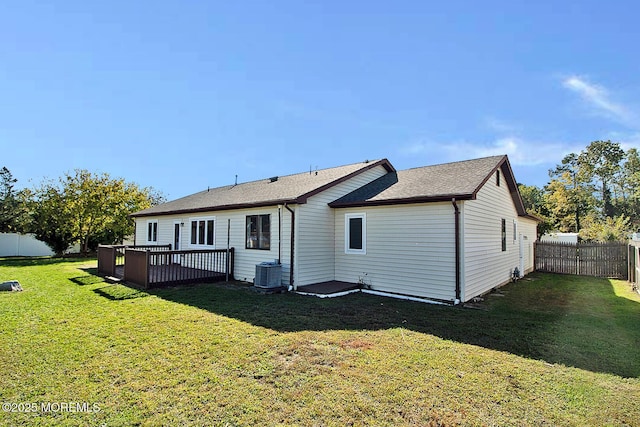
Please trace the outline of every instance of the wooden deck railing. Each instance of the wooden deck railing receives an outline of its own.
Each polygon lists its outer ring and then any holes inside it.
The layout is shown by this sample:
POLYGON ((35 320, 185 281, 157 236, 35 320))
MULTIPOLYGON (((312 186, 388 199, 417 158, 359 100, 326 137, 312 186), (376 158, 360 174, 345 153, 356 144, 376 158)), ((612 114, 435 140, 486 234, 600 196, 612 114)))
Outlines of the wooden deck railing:
POLYGON ((166 245, 99 245, 97 253, 98 261, 98 272, 106 276, 119 277, 123 277, 123 272, 119 271, 118 267, 123 267, 125 262, 125 251, 127 248, 148 250, 153 251, 160 251, 171 250, 171 244, 166 245))
POLYGON ((175 284, 233 280, 234 262, 234 248, 214 250, 203 250, 153 251, 127 248, 125 251, 124 280, 147 288, 158 286, 175 284))

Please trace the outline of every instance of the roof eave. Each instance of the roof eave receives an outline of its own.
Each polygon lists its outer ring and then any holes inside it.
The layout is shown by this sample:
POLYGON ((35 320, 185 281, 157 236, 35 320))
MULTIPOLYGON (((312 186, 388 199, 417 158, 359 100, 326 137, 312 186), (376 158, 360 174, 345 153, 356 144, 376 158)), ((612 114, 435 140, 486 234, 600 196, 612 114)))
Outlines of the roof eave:
POLYGON ((527 213, 523 215, 518 215, 521 217, 533 220, 539 223, 541 223, 545 221, 541 218, 535 215, 528 213, 527 213))
POLYGON ((503 155, 499 162, 495 165, 493 169, 489 172, 476 188, 473 193, 475 197, 480 190, 483 186, 484 186, 497 170, 501 169, 503 164, 507 161, 507 156, 503 155))
POLYGON ((503 173, 504 181, 506 182, 513 200, 516 210, 519 216, 526 216, 527 213, 516 183, 514 174, 507 155, 503 155, 502 158, 491 171, 483 180, 473 192, 474 200, 480 190, 488 181, 496 171, 501 170, 503 173))
POLYGON ((274 206, 286 204, 300 204, 304 203, 297 199, 282 199, 278 200, 274 200, 255 203, 249 203, 226 205, 210 207, 203 207, 199 208, 174 210, 163 212, 136 213, 128 215, 133 218, 177 215, 210 212, 255 208, 270 206, 274 206))
POLYGON ((427 196, 423 196, 377 200, 371 200, 351 202, 335 203, 329 203, 330 208, 344 208, 359 207, 380 206, 384 206, 406 204, 434 203, 437 202, 447 202, 453 199, 458 200, 472 200, 476 198, 473 194, 446 194, 448 195, 427 196))

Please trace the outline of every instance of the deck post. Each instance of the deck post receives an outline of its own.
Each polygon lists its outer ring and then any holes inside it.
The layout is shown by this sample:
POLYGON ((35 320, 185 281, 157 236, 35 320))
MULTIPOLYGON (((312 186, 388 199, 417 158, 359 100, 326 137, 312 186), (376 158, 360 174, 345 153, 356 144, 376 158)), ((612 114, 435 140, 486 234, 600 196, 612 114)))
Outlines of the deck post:
POLYGON ((99 272, 108 276, 116 276, 116 254, 117 252, 115 247, 111 245, 99 245, 98 250, 98 270, 99 272))
POLYGON ((150 251, 148 248, 145 252, 145 284, 144 282, 145 289, 149 289, 150 276, 149 278, 150 272, 150 268, 149 264, 150 260, 150 251))

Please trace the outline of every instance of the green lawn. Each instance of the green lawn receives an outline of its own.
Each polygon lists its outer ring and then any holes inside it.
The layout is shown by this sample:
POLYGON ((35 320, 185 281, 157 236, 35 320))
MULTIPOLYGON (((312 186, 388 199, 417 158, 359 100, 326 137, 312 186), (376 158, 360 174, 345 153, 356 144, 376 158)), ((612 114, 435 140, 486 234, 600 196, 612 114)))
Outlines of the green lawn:
POLYGON ((0 260, 0 280, 19 279, 25 292, 0 293, 0 399, 0 425, 92 425, 121 426, 144 425, 365 425, 502 426, 555 425, 596 426, 640 425, 640 298, 626 282, 557 275, 535 274, 486 298, 480 309, 445 307, 359 294, 333 299, 320 299, 289 294, 258 295, 245 286, 219 284, 146 291, 106 283, 94 274, 95 260, 0 260), (76 413, 63 409, 70 401, 88 405, 76 413), (34 403, 35 411, 27 413, 22 403, 34 403))

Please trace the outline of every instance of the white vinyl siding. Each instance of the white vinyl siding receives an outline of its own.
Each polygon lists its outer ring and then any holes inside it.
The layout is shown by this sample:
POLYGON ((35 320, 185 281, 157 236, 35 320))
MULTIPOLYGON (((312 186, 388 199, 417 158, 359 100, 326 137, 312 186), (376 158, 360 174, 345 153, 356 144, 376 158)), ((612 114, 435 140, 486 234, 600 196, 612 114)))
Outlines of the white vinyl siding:
POLYGON ((455 221, 452 203, 430 203, 360 208, 336 209, 336 248, 336 280, 357 283, 360 277, 366 276, 366 283, 376 290, 448 301, 455 300, 455 221), (367 234, 366 255, 360 256, 345 254, 344 247, 346 215, 360 213, 364 210, 366 214, 367 234))
MULTIPOLYGON (((255 264, 267 261, 273 261, 278 258, 279 231, 278 226, 278 206, 214 212, 200 214, 204 217, 210 217, 215 215, 215 249, 227 249, 227 234, 228 222, 230 218, 230 246, 235 248, 235 260, 234 277, 238 280, 250 282, 255 278, 255 264), (245 249, 246 229, 246 215, 271 214, 271 248, 267 250, 257 250, 245 249)), ((158 221, 158 245, 172 244, 174 236, 174 226, 175 222, 181 223, 181 248, 186 249, 194 249, 190 243, 190 216, 186 214, 161 216, 153 219, 158 221)), ((283 207, 281 212, 282 224, 282 251, 281 255, 282 269, 282 285, 288 285, 290 268, 290 213, 283 207)), ((146 244, 146 222, 149 218, 136 218, 136 244, 146 244)))
POLYGON ((496 186, 493 180, 489 180, 478 192, 476 200, 464 201, 464 259, 464 280, 462 300, 466 301, 510 280, 513 269, 519 265, 519 246, 517 240, 512 240, 510 227, 518 218, 507 184, 496 186), (502 250, 502 219, 505 219, 507 236, 505 250, 502 250))
POLYGON ((189 218, 177 215, 170 215, 168 216, 163 216, 155 217, 151 219, 147 217, 140 218, 136 218, 136 223, 135 244, 140 245, 152 244, 161 245, 166 245, 171 244, 173 249, 174 237, 174 224, 177 222, 181 224, 181 235, 180 248, 187 248, 189 236, 188 229, 188 219, 189 218), (149 243, 147 242, 148 232, 148 228, 147 223, 150 221, 157 222, 157 241, 149 243))
MULTIPOLYGON (((235 248, 234 269, 234 278, 241 281, 252 282, 255 276, 255 266, 262 262, 272 262, 278 259, 279 243, 278 206, 222 211, 216 211, 216 247, 222 249, 227 248, 227 229, 230 228, 230 246, 235 248), (247 215, 270 215, 271 221, 271 234, 270 249, 264 250, 246 249, 246 219, 247 215)), ((280 261, 282 265, 282 285, 288 285, 290 268, 289 248, 290 238, 290 215, 286 209, 281 208, 282 230, 282 249, 280 261)))
MULTIPOLYGON (((331 280, 335 280, 335 251, 336 237, 334 233, 335 227, 334 211, 328 204, 349 193, 388 173, 381 165, 361 173, 316 195, 309 198, 306 204, 299 205, 296 212, 297 229, 296 234, 294 275, 296 286, 302 286, 331 280)), ((344 254, 344 235, 339 238, 340 250, 344 254)))
MULTIPOLYGON (((255 266, 262 262, 272 262, 278 258, 278 238, 279 234, 278 225, 278 206, 224 211, 216 212, 217 225, 216 234, 216 248, 227 248, 227 228, 230 228, 230 246, 235 248, 235 261, 234 275, 237 280, 252 282, 255 276, 255 266), (270 249, 264 250, 246 249, 246 217, 250 215, 270 215, 271 221, 271 236, 270 249)), ((283 252, 281 261, 283 265, 282 276, 282 285, 288 284, 289 274, 288 242, 290 241, 287 227, 282 233, 283 252)), ((290 218, 282 212, 283 226, 290 218)))

